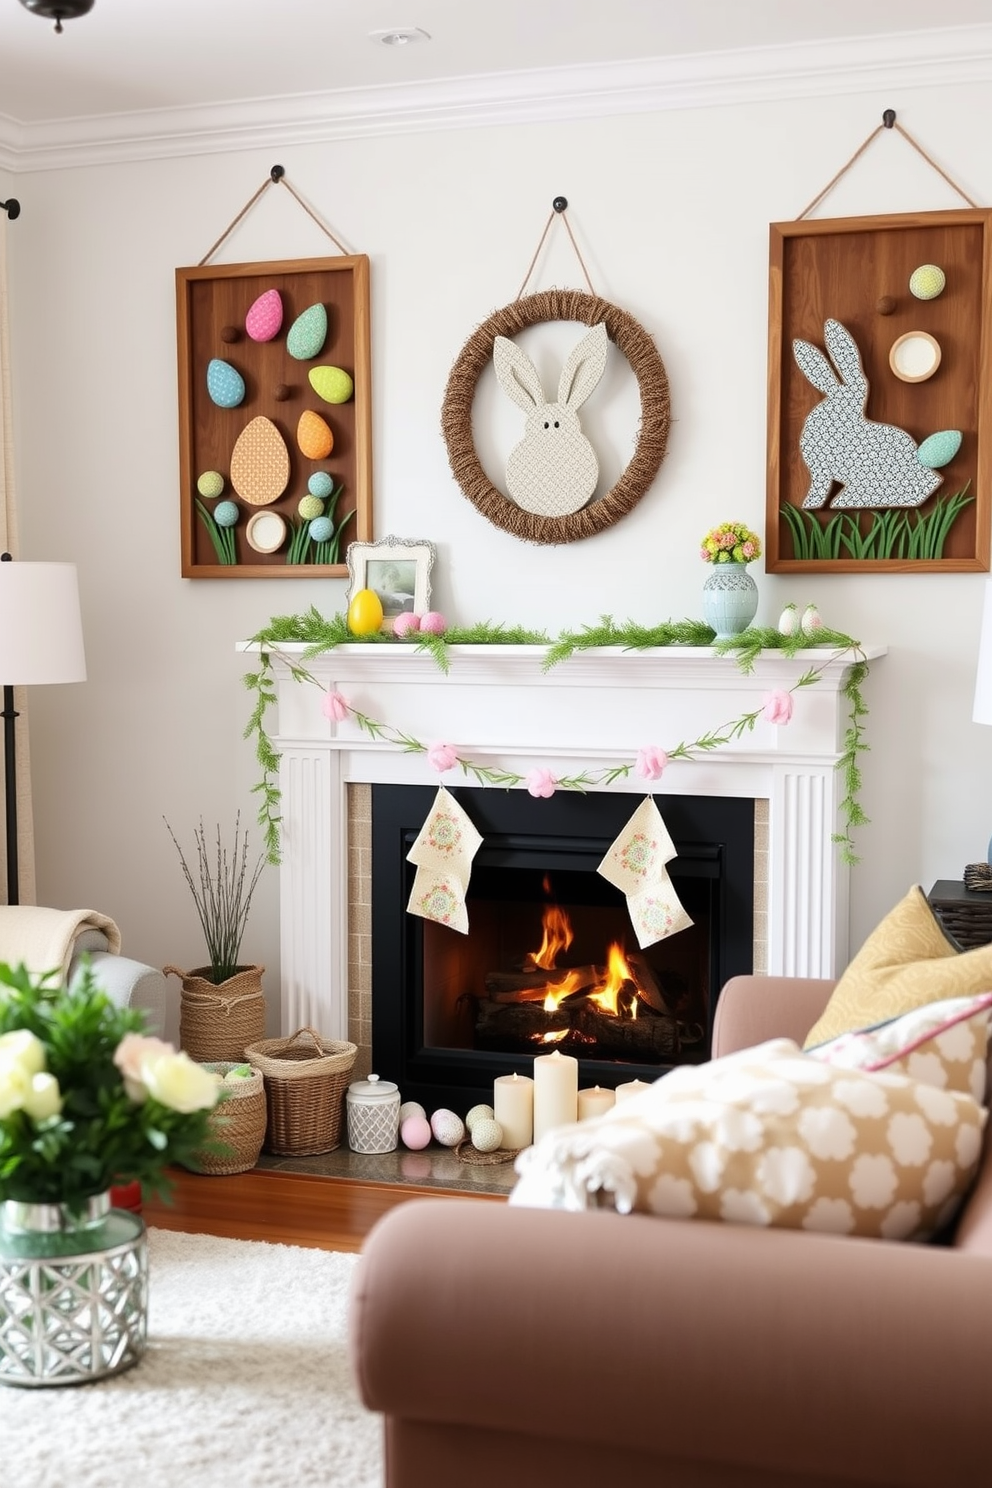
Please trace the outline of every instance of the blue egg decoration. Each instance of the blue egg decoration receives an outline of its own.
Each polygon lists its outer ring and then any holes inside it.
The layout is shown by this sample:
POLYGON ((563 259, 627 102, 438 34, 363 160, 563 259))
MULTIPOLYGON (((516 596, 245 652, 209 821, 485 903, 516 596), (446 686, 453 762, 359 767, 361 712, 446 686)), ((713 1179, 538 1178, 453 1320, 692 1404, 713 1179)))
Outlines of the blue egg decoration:
POLYGON ((237 503, 232 500, 226 500, 218 503, 213 512, 214 519, 217 525, 222 528, 234 527, 238 522, 240 513, 237 503))
POLYGON ((330 496, 333 489, 333 480, 327 472, 317 471, 312 474, 308 481, 308 492, 312 495, 324 499, 330 496))
POLYGON ((229 363, 221 359, 215 358, 209 361, 207 369, 207 389, 209 397, 216 406, 223 408, 234 408, 239 406, 245 398, 246 389, 244 380, 239 372, 229 363))
POLYGON ((333 523, 330 518, 323 516, 310 521, 309 531, 311 538, 318 543, 330 540, 333 535, 333 523))
POLYGON ((948 464, 957 455, 962 443, 962 432, 957 430, 937 431, 925 439, 920 445, 918 451, 918 462, 927 468, 938 469, 948 464))
POLYGON ((316 303, 301 313, 292 324, 287 335, 286 348, 290 355, 298 360, 309 360, 320 354, 327 336, 328 320, 326 308, 322 303, 316 303))

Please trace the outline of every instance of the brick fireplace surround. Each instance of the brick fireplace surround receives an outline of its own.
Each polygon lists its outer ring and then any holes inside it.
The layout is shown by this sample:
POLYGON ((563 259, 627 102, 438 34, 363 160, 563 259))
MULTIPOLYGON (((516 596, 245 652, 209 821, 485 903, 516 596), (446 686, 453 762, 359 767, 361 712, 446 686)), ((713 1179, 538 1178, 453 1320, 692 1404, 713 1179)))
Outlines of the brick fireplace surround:
MULTIPOLYGON (((832 976, 847 962, 848 873, 834 841, 843 782, 835 770, 848 720, 842 689, 851 661, 824 650, 807 650, 790 659, 775 651, 763 653, 747 677, 732 658, 715 656, 708 648, 666 648, 635 653, 607 647, 578 654, 544 673, 542 647, 467 646, 450 648, 450 672, 442 674, 433 659, 408 643, 345 646, 304 663, 322 689, 338 689, 354 708, 429 745, 444 740, 473 762, 520 772, 543 766, 558 776, 628 761, 646 744, 668 749, 711 732, 761 705, 765 693, 792 687, 809 667, 827 662, 819 682, 796 693, 794 717, 787 727, 759 723, 739 741, 689 762, 675 761, 653 785, 633 775, 609 788, 636 797, 653 790, 663 816, 665 795, 740 796, 755 800, 755 969, 796 976, 832 976)), ((271 731, 281 756, 282 823, 281 910, 281 1024, 286 1034, 310 1024, 332 1039, 349 1038, 359 1046, 356 1075, 368 1072, 371 1056, 370 784, 474 784, 457 769, 440 778, 420 755, 366 736, 351 718, 335 724, 322 715, 320 689, 294 680, 283 656, 299 661, 305 647, 293 644, 274 654, 278 719, 271 731)), ((884 655, 884 647, 868 647, 868 659, 884 655)))

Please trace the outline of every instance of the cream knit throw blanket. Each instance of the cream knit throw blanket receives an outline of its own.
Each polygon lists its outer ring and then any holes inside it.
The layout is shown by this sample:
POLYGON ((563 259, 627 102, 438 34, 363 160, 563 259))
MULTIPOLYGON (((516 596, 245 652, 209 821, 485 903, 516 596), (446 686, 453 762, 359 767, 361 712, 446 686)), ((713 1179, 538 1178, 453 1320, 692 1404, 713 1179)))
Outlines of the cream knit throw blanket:
POLYGON ((101 913, 87 909, 66 911, 45 907, 19 906, 0 906, 0 961, 15 967, 23 963, 35 976, 59 970, 64 981, 67 975, 77 937, 87 931, 100 931, 107 939, 107 950, 117 955, 121 948, 121 934, 115 922, 101 913))

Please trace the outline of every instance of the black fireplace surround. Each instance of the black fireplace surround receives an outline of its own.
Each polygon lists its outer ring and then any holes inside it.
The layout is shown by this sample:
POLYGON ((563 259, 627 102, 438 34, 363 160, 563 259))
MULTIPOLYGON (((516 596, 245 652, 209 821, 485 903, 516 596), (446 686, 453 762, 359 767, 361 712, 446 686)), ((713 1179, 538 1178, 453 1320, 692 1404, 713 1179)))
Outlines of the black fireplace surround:
MULTIPOLYGON (((429 1113, 443 1106, 464 1114, 474 1103, 491 1103, 494 1077, 513 1072, 531 1074, 533 1055, 549 1051, 538 1044, 528 1055, 485 1048, 433 1046, 425 1040, 425 931, 437 933, 406 909, 415 871, 406 856, 427 817, 436 794, 432 787, 372 785, 372 1063, 377 1075, 398 1082, 402 1099, 419 1101, 429 1113)), ((588 887, 578 892, 579 901, 615 902, 623 912, 627 948, 637 950, 623 896, 594 871, 639 804, 632 794, 557 792, 552 798, 535 800, 526 791, 468 788, 450 789, 482 835, 468 895, 469 921, 480 912, 480 894, 495 893, 517 872, 524 898, 540 898, 539 883, 558 880, 588 887)), ((749 798, 662 796, 655 799, 678 853, 667 866, 675 890, 696 926, 679 934, 700 938, 701 985, 695 992, 701 1037, 673 1064, 709 1056, 713 1016, 721 987, 730 977, 753 970, 754 906, 754 802, 749 798)), ((657 1079, 671 1063, 579 1057, 579 1084, 612 1087, 630 1079, 657 1079)), ((676 936, 651 948, 655 969, 664 977, 665 950, 680 938, 676 936)))

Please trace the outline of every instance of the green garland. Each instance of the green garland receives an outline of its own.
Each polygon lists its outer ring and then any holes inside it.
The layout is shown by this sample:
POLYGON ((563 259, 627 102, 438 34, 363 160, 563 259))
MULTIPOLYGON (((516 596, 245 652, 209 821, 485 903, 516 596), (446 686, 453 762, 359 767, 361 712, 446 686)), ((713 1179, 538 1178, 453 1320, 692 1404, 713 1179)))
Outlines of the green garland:
MULTIPOLYGON (((584 650, 606 647, 640 650, 673 646, 710 647, 719 655, 733 655, 744 675, 751 673, 762 651, 777 650, 789 658, 808 648, 811 638, 801 632, 785 637, 777 629, 754 627, 733 638, 717 642, 713 629, 702 622, 687 620, 646 627, 630 622, 620 627, 607 615, 596 625, 586 625, 579 632, 564 631, 552 642, 546 633, 487 621, 471 627, 450 627, 443 636, 418 633, 413 643, 419 651, 429 652, 443 673, 450 671, 450 647, 468 645, 541 645, 549 648, 542 667, 546 671, 584 650)), ((260 648, 260 668, 244 677, 245 686, 254 693, 254 703, 243 737, 254 737, 257 760, 263 775, 252 791, 261 797, 258 813, 269 863, 280 862, 280 819, 279 760, 265 726, 267 710, 277 702, 273 657, 277 657, 297 681, 322 686, 307 668, 306 661, 346 644, 412 644, 381 632, 361 638, 350 633, 344 613, 325 618, 312 606, 304 615, 276 616, 250 640, 260 648), (285 643, 303 644, 306 649, 299 661, 279 650, 285 643)), ((861 860, 854 853, 853 830, 869 822, 858 800, 862 784, 859 756, 868 749, 863 723, 868 711, 860 688, 868 675, 868 665, 859 643, 844 633, 824 628, 815 633, 815 646, 832 648, 835 654, 804 672, 789 692, 815 684, 828 665, 849 651, 855 658, 841 692, 847 698, 849 724, 836 768, 843 773, 845 793, 839 808, 845 829, 832 835, 844 862, 852 866, 861 860)), ((753 730, 764 709, 758 707, 691 741, 683 741, 667 751, 669 760, 688 760, 723 747, 753 730)), ((359 727, 372 738, 391 742, 412 753, 428 753, 426 744, 348 706, 359 727)), ((557 788, 584 791, 630 776, 634 764, 626 763, 558 779, 557 788)), ((456 762, 464 774, 483 784, 510 787, 524 783, 522 774, 492 769, 457 755, 456 762)))

